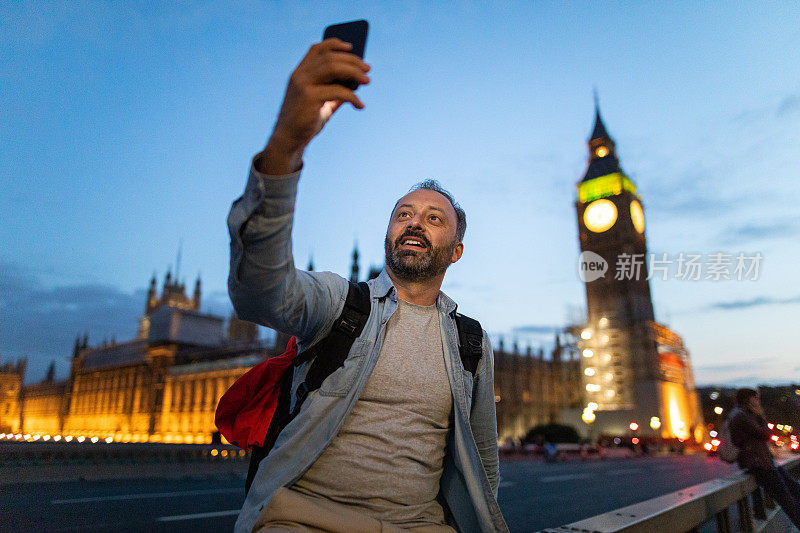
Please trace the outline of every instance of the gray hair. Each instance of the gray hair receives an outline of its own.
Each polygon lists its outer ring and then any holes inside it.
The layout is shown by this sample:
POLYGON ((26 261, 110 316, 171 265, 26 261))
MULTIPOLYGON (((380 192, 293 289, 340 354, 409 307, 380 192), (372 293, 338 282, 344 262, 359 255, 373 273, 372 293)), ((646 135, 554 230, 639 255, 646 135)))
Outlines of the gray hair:
POLYGON ((437 180, 432 179, 428 179, 414 185, 409 189, 409 193, 418 190, 428 190, 436 192, 445 197, 451 204, 455 211, 457 219, 456 230, 456 234, 457 242, 463 242, 463 240, 467 225, 465 212, 455 200, 452 194, 441 186, 437 180))

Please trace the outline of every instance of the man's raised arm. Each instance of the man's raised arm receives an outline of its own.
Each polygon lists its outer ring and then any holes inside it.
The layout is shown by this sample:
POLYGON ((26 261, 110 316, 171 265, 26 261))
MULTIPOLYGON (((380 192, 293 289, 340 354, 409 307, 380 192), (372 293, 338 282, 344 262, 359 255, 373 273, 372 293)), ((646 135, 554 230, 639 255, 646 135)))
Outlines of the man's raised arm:
POLYGON ((331 274, 311 274, 295 269, 292 253, 291 236, 295 197, 305 148, 342 104, 348 102, 358 109, 365 107, 351 89, 331 82, 338 79, 352 79, 361 84, 370 83, 366 73, 370 68, 355 55, 348 53, 352 45, 336 39, 329 39, 313 45, 291 76, 276 124, 265 149, 254 158, 245 192, 232 206, 228 219, 231 242, 231 259, 228 283, 230 298, 239 317, 297 336, 303 342, 310 342, 333 321, 340 311, 348 286, 344 279, 331 274))

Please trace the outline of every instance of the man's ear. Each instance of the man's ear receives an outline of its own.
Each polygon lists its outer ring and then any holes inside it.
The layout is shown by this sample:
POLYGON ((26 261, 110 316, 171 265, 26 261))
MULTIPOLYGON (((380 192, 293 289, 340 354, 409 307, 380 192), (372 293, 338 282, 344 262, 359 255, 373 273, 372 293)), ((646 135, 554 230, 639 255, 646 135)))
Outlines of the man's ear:
POLYGON ((463 254, 463 244, 464 243, 460 242, 454 247, 453 253, 451 259, 451 263, 455 263, 460 259, 463 254))

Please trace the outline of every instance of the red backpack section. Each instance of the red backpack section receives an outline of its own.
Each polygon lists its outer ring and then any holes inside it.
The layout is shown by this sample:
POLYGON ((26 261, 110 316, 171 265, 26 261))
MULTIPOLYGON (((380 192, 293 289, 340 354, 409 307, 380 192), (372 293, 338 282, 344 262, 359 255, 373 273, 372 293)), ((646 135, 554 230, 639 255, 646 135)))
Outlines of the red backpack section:
POLYGON ((263 446, 269 426, 275 414, 282 382, 286 372, 291 372, 293 363, 298 353, 296 337, 291 337, 283 354, 267 359, 252 368, 238 379, 221 397, 216 410, 215 423, 221 434, 227 441, 243 449, 251 449, 257 446, 263 446))

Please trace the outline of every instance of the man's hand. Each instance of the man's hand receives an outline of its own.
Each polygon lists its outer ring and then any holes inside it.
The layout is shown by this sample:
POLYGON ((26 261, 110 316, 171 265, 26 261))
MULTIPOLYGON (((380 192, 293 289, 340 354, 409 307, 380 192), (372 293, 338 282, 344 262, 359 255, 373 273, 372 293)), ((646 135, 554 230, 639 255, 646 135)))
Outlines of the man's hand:
POLYGON ((310 141, 318 134, 335 111, 345 102, 350 102, 355 108, 363 109, 364 105, 352 90, 332 82, 342 79, 352 79, 361 84, 367 84, 371 81, 366 74, 371 68, 357 56, 349 52, 352 48, 352 44, 332 38, 313 45, 290 77, 280 112, 273 132, 261 157, 256 158, 257 170, 265 174, 278 175, 294 172, 301 167, 303 151, 310 141))

